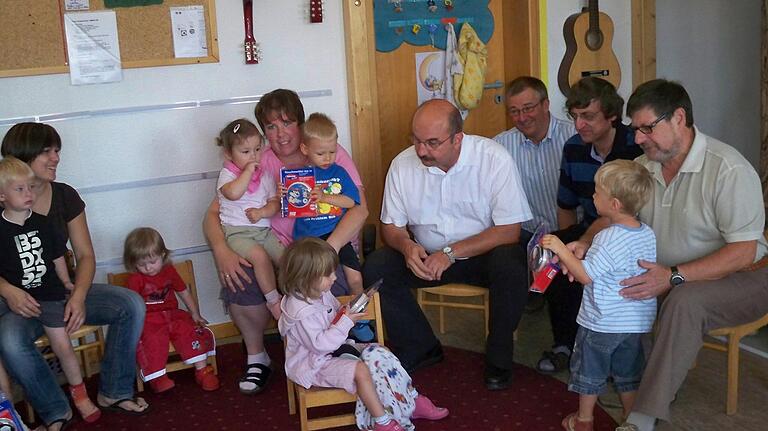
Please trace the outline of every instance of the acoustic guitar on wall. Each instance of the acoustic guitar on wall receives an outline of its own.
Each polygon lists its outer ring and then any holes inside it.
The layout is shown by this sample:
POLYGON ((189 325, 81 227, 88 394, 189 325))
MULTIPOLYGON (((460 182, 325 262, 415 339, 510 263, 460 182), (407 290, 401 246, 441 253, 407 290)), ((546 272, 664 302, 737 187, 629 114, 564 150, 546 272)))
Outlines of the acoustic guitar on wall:
POLYGON ((563 94, 567 95, 574 84, 583 77, 594 76, 602 78, 610 82, 618 89, 621 81, 621 72, 617 58, 612 48, 612 43, 614 32, 613 22, 608 15, 598 10, 598 0, 589 0, 588 7, 582 12, 571 15, 565 22, 563 31, 566 45, 566 52, 560 66, 558 74, 558 84, 563 94))

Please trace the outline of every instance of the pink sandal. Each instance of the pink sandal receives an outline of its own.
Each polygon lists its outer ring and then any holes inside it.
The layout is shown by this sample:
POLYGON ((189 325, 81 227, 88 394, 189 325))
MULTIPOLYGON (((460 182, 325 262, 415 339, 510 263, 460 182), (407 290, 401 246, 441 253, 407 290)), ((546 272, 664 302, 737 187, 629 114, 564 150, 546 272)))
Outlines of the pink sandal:
POLYGON ((411 419, 418 419, 439 420, 447 417, 449 413, 448 409, 440 407, 436 407, 430 399, 422 395, 418 395, 415 400, 415 408, 413 414, 411 415, 411 419))

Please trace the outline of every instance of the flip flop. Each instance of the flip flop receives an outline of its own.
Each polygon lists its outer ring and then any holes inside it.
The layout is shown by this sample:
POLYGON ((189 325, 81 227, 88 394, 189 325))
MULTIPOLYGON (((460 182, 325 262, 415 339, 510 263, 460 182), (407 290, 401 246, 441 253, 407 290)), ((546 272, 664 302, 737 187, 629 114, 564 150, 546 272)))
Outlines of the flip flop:
POLYGON ((74 421, 74 414, 72 417, 67 419, 65 418, 58 419, 45 426, 46 431, 47 430, 53 425, 57 424, 61 424, 59 431, 64 431, 69 428, 69 427, 74 421))
POLYGON ((124 398, 116 401, 111 404, 107 405, 101 405, 99 402, 98 404, 100 408, 106 411, 121 413, 133 416, 141 416, 145 414, 150 410, 150 406, 148 405, 142 410, 137 411, 125 408, 120 406, 121 403, 129 401, 134 403, 138 406, 140 405, 138 402, 138 397, 131 398, 124 398))

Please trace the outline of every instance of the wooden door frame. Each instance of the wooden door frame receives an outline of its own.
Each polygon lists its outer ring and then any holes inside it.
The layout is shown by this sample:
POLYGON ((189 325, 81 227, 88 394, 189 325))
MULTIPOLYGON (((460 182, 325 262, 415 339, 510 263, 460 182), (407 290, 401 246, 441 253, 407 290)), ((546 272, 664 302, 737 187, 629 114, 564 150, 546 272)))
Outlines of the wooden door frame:
MULTIPOLYGON (((342 4, 344 20, 351 137, 352 155, 365 186, 369 215, 368 221, 377 225, 380 213, 385 174, 382 170, 380 161, 381 157, 377 87, 376 83, 375 42, 372 0, 343 0, 342 4)), ((631 0, 632 26, 633 88, 645 81, 655 78, 656 68, 655 0, 631 0)), ((537 30, 529 29, 531 47, 529 51, 530 69, 533 73, 540 70, 540 41, 537 30)), ((540 0, 527 0, 529 13, 528 22, 538 25, 539 17, 540 0)))

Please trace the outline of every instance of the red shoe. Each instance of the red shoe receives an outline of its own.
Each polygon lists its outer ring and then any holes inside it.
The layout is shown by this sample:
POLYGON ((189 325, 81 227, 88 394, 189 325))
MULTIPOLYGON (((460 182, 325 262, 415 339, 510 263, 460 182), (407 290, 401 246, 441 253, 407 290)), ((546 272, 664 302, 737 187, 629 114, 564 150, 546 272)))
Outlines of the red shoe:
POLYGON ((415 401, 415 408, 411 416, 411 419, 418 419, 439 420, 447 417, 449 413, 448 409, 440 407, 436 407, 430 399, 422 395, 418 395, 415 401))
POLYGON ((201 369, 197 369, 195 372, 195 379, 198 385, 205 391, 213 391, 219 389, 220 385, 220 382, 218 378, 215 374, 213 369, 211 366, 207 366, 201 369))
POLYGON ((101 410, 90 400, 86 391, 85 385, 82 383, 78 385, 69 385, 69 391, 71 396, 78 411, 85 422, 92 423, 98 420, 101 415, 101 410))
POLYGON ((373 431, 406 431, 402 427, 396 420, 392 419, 385 425, 375 424, 373 431))
POLYGON ((161 393, 169 390, 175 387, 174 381, 169 378, 166 374, 149 381, 149 384, 154 393, 161 393))

